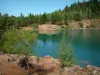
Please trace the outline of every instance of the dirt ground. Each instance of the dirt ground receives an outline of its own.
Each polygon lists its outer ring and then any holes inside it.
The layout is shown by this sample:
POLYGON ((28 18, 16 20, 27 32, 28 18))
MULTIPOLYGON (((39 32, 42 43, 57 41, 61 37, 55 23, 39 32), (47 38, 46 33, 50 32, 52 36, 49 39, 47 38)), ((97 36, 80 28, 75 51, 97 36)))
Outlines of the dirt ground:
POLYGON ((28 72, 26 70, 19 68, 16 64, 12 63, 2 63, 0 66, 0 71, 2 74, 3 75, 28 75, 28 72))
POLYGON ((15 62, 9 62, 8 64, 8 59, 11 58, 10 56, 6 55, 0 55, 0 75, 28 75, 28 71, 27 71, 23 69, 16 65, 18 64, 15 62))
MULTIPOLYGON (((31 75, 100 75, 100 67, 96 67, 91 65, 88 65, 84 68, 83 68, 78 65, 76 65, 72 67, 68 67, 60 68, 61 69, 55 67, 58 67, 57 64, 58 66, 57 59, 55 59, 56 61, 56 65, 54 65, 52 69, 54 69, 52 72, 48 70, 50 69, 51 69, 51 68, 53 64, 50 62, 54 62, 53 63, 55 62, 51 60, 55 60, 50 57, 51 56, 45 56, 47 57, 40 58, 39 62, 41 62, 41 65, 46 69, 47 68, 49 73, 46 74, 46 72, 41 72, 39 73, 38 71, 32 74, 31 75), (45 66, 42 65, 46 64, 45 65, 45 66), (49 67, 48 65, 49 62, 49 67), (45 63, 46 62, 48 63, 45 63)), ((10 55, 4 54, 6 55, 0 55, 0 75, 30 75, 29 73, 29 71, 19 67, 18 65, 17 67, 18 60, 20 58, 23 56, 21 54, 21 57, 17 56, 19 55, 12 54, 14 55, 10 55), (8 59, 13 59, 12 57, 16 58, 17 60, 11 60, 13 61, 10 60, 10 62, 8 62, 8 59)), ((35 56, 32 56, 32 60, 33 58, 35 56)), ((35 61, 35 58, 34 59, 35 61)))

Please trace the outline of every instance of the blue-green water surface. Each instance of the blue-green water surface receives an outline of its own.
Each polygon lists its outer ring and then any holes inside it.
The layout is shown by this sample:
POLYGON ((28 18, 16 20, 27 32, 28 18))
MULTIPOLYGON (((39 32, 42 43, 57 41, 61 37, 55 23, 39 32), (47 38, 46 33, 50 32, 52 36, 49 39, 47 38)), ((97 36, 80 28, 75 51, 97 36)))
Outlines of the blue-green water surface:
POLYGON ((57 53, 59 50, 61 46, 61 44, 63 40, 64 39, 70 41, 72 43, 72 47, 74 51, 74 55, 76 60, 76 64, 80 65, 81 66, 85 66, 89 64, 92 65, 100 67, 100 29, 86 29, 82 30, 83 29, 79 30, 69 30, 59 31, 61 32, 57 31, 54 31, 54 34, 49 32, 51 32, 50 30, 47 34, 45 33, 43 34, 42 32, 42 34, 38 32, 39 35, 36 42, 37 42, 36 46, 33 46, 33 48, 35 51, 35 55, 40 56, 44 56, 49 55, 55 58, 56 58, 57 53))

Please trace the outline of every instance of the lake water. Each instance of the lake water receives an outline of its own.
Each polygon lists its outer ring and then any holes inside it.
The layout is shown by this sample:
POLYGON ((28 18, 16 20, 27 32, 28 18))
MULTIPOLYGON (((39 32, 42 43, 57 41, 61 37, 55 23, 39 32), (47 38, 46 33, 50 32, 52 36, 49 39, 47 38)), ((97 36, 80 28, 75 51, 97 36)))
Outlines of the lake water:
POLYGON ((76 60, 76 64, 80 65, 81 66, 85 66, 89 64, 100 67, 100 29, 88 29, 84 30, 68 30, 60 31, 56 31, 40 32, 42 31, 38 32, 39 35, 37 41, 37 45, 35 46, 33 46, 33 48, 35 51, 35 55, 40 56, 44 56, 49 55, 55 58, 56 58, 57 53, 61 46, 61 44, 63 40, 63 39, 68 40, 71 42, 73 50, 74 50, 74 55, 76 60))

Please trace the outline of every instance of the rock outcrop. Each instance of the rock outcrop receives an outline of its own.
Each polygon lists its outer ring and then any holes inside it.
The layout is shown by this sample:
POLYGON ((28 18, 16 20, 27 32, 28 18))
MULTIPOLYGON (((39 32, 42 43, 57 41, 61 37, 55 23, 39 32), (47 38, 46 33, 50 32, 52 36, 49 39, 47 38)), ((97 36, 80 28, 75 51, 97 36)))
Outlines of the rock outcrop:
MULTIPOLYGON (((55 59, 50 56, 46 56, 38 58, 39 57, 33 56, 29 56, 28 59, 28 63, 30 64, 27 64, 31 67, 31 71, 33 74, 31 75, 100 75, 100 67, 96 67, 91 65, 88 65, 85 67, 84 68, 79 66, 80 65, 76 65, 72 67, 66 67, 62 68, 61 65, 60 61, 57 59, 55 59)), ((7 54, 0 56, 0 75, 28 75, 29 71, 28 69, 26 70, 23 69, 17 66, 17 63, 16 65, 17 61, 16 60, 16 63, 15 63, 11 62, 9 63, 5 61, 9 61, 7 60, 12 57, 15 59, 17 58, 18 61, 19 57, 18 59, 16 55, 5 55, 7 54)), ((24 58, 19 59, 23 61, 19 61, 22 65, 23 63, 25 64, 20 66, 28 65, 24 62, 27 60, 23 60, 24 58)), ((27 68, 29 67, 25 67, 27 68)))
POLYGON ((39 66, 46 71, 50 72, 49 73, 44 75, 100 75, 100 68, 98 67, 93 66, 91 65, 87 65, 87 66, 83 68, 78 65, 76 65, 72 67, 66 67, 62 68, 61 65, 60 61, 57 59, 55 59, 50 56, 46 56, 42 57, 37 61, 37 57, 33 56, 30 58, 35 61, 33 61, 32 60, 33 64, 37 62, 38 62, 39 66))
POLYGON ((38 59, 36 56, 30 56, 29 59, 29 63, 34 64, 34 67, 36 65, 40 66, 40 68, 46 71, 52 72, 52 71, 60 69, 61 65, 60 61, 57 59, 55 59, 50 56, 45 56, 38 59))
POLYGON ((55 59, 49 56, 45 56, 45 57, 39 59, 39 64, 42 68, 43 66, 43 69, 55 71, 53 70, 59 70, 61 65, 60 61, 57 59, 55 59))
POLYGON ((100 75, 100 68, 90 65, 88 65, 84 68, 81 68, 81 67, 77 65, 77 66, 70 67, 68 68, 69 67, 64 67, 62 73, 62 75, 100 75))
POLYGON ((29 63, 35 64, 38 64, 38 58, 35 56, 30 56, 28 57, 29 63))
POLYGON ((62 28, 60 26, 56 25, 42 24, 44 25, 39 25, 38 28, 38 30, 42 31, 43 30, 60 30, 62 28))

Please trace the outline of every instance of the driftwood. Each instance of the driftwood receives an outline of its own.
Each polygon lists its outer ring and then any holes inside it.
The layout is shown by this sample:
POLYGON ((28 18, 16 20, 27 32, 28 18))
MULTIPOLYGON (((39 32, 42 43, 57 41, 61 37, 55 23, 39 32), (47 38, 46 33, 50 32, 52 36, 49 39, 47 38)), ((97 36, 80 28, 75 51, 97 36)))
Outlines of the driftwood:
POLYGON ((20 68, 28 69, 28 64, 27 66, 28 62, 28 58, 26 57, 22 58, 21 58, 18 63, 18 66, 22 67, 20 68))
POLYGON ((29 73, 32 74, 36 72, 40 75, 42 74, 43 75, 48 73, 47 70, 44 69, 38 64, 29 63, 28 58, 29 57, 25 57, 21 59, 20 58, 18 65, 19 66, 22 68, 27 69, 25 70, 29 70, 29 73))

